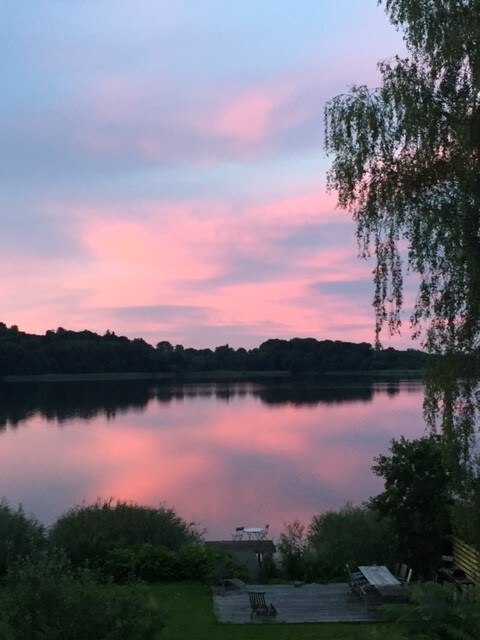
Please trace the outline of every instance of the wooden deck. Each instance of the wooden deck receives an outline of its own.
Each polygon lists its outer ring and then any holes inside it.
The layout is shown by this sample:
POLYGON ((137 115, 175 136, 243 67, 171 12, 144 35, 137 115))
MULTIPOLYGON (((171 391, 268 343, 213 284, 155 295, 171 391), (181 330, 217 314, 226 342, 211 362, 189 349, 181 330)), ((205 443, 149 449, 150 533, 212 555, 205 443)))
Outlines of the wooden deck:
POLYGON ((368 611, 365 602, 349 592, 349 586, 345 583, 323 585, 319 584, 306 584, 301 586, 287 585, 247 585, 247 589, 252 590, 265 591, 265 598, 268 603, 273 603, 278 612, 275 618, 254 615, 252 621, 249 599, 246 590, 215 592, 213 596, 215 613, 219 623, 236 624, 252 623, 258 624, 325 622, 372 622, 380 619, 378 614, 374 611, 368 611))

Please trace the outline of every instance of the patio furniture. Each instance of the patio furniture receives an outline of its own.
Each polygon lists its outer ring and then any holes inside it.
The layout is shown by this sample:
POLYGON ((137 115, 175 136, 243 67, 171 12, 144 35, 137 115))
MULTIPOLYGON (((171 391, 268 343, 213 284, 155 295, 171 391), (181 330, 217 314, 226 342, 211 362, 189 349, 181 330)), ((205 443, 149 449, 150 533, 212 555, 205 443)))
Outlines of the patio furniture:
MULTIPOLYGON (((365 578, 369 586, 368 592, 372 588, 382 597, 378 598, 380 602, 403 600, 406 592, 400 580, 391 573, 386 566, 380 565, 374 565, 370 566, 359 566, 359 570, 365 578)), ((366 591, 364 586, 363 591, 366 591)))
POLYGON ((412 568, 409 568, 407 564, 404 563, 400 565, 397 565, 395 573, 395 577, 403 584, 409 584, 412 576, 413 570, 412 568))
POLYGON ((269 529, 269 524, 266 524, 262 532, 260 532, 257 534, 257 538, 262 540, 266 539, 269 529))
POLYGON ((242 540, 244 529, 243 525, 242 527, 236 527, 235 532, 232 536, 233 540, 238 540, 236 541, 242 540))
POLYGON ((261 539, 260 537, 263 533, 265 528, 261 527, 243 527, 243 532, 247 534, 249 541, 254 535, 257 539, 261 539))
POLYGON ((347 581, 350 587, 350 592, 358 596, 363 596, 365 595, 362 590, 362 586, 369 584, 364 576, 360 571, 352 572, 348 563, 347 562, 345 566, 347 581))
POLYGON ((248 591, 251 609, 251 615, 250 619, 252 619, 254 614, 258 615, 272 616, 276 616, 277 612, 275 606, 271 603, 267 605, 265 598, 265 592, 255 591, 248 591))
POLYGON ((475 582, 469 578, 465 572, 461 569, 454 566, 455 567, 449 568, 440 568, 437 572, 437 579, 439 583, 449 582, 455 585, 460 592, 461 592, 475 586, 475 582))

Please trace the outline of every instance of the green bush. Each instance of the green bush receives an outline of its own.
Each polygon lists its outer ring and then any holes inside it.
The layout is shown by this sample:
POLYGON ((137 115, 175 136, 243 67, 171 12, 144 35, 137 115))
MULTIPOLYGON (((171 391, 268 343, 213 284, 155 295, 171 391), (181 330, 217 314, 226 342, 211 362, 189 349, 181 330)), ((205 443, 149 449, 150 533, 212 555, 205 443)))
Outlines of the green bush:
POLYGON ((413 640, 477 640, 480 636, 480 608, 477 601, 466 594, 460 594, 452 584, 443 586, 432 582, 415 584, 411 590, 411 603, 403 605, 391 605, 383 607, 386 619, 395 622, 405 638, 413 640))
POLYGON ((190 545, 181 549, 178 554, 180 574, 183 579, 195 580, 205 583, 210 583, 215 579, 219 565, 223 566, 228 563, 225 554, 216 551, 199 545, 190 545))
POLYGON ((268 584, 273 581, 279 578, 280 574, 279 570, 272 557, 270 554, 266 554, 261 562, 260 569, 260 580, 262 584, 268 584))
POLYGON ((311 561, 317 566, 317 572, 322 573, 325 580, 344 579, 346 563, 355 566, 362 564, 391 564, 395 556, 395 538, 392 534, 389 522, 385 519, 380 519, 369 507, 355 507, 348 504, 338 512, 330 511, 315 517, 311 523, 308 535, 308 548, 312 556, 311 561))
POLYGON ((77 565, 87 562, 100 566, 104 564, 110 551, 134 547, 148 543, 157 546, 162 546, 172 550, 178 550, 183 546, 199 539, 200 535, 193 524, 186 524, 172 509, 163 507, 157 508, 142 506, 133 503, 117 502, 114 506, 111 501, 99 502, 88 506, 75 507, 59 518, 50 531, 49 539, 53 547, 64 550, 73 563, 77 565))
POLYGON ((8 569, 11 563, 19 557, 24 557, 41 548, 45 542, 45 537, 43 527, 35 520, 26 516, 20 506, 16 512, 10 508, 3 499, 0 503, 0 578, 4 576, 8 569))
POLYGON ((163 546, 155 546, 147 544, 139 548, 136 553, 135 562, 135 574, 137 578, 150 582, 165 581, 173 581, 179 578, 179 562, 177 553, 163 546))
POLYGON ((137 579, 136 570, 136 560, 137 554, 135 548, 122 548, 120 549, 114 549, 106 552, 104 562, 101 568, 101 575, 111 580, 116 583, 124 583, 133 581, 137 579))
POLYGON ((85 568, 75 571, 65 555, 42 552, 34 559, 30 558, 20 561, 10 568, 3 597, 4 619, 12 631, 11 637, 16 640, 150 640, 161 627, 159 615, 152 601, 148 600, 138 587, 133 590, 117 587, 100 586, 90 571, 85 568))
POLYGON ((181 580, 192 580, 207 583, 212 583, 218 578, 219 567, 224 568, 229 575, 236 575, 238 569, 233 562, 227 555, 205 547, 199 544, 188 545, 177 551, 173 551, 162 546, 157 546, 150 544, 145 544, 138 547, 123 549, 115 549, 107 553, 106 560, 102 568, 103 573, 116 582, 126 582, 132 580, 142 580, 148 582, 161 582, 181 580))
POLYGON ((305 526, 296 520, 286 525, 286 531, 281 533, 278 547, 281 557, 282 570, 285 578, 295 580, 306 580, 307 568, 307 543, 305 531, 305 526))

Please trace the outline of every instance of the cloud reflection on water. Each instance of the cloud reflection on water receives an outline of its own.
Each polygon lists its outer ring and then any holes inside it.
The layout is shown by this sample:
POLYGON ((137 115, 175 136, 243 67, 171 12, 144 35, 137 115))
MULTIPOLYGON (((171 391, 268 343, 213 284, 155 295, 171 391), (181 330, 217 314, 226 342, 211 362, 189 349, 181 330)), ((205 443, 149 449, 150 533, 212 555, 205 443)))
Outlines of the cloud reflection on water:
MULTIPOLYGON (((56 406, 43 387, 43 405, 30 388, 28 410, 17 404, 14 423, 8 403, 0 402, 2 424, 21 427, 4 429, 0 437, 0 481, 5 498, 15 507, 20 501, 26 509, 48 524, 73 505, 110 497, 154 505, 165 503, 188 521, 194 520, 207 529, 207 538, 229 537, 236 525, 255 526, 270 523, 273 536, 278 536, 285 523, 297 518, 306 524, 322 510, 339 508, 348 501, 358 504, 382 489, 381 481, 370 472, 374 456, 386 451, 390 440, 401 435, 412 438, 423 435, 422 387, 418 382, 399 385, 371 385, 364 383, 355 387, 316 388, 275 388, 256 385, 186 385, 178 388, 141 386, 131 392, 132 403, 126 395, 117 410, 109 384, 102 392, 87 399, 89 386, 76 385, 78 402, 56 406)), ((58 396, 58 387, 50 392, 58 396)))

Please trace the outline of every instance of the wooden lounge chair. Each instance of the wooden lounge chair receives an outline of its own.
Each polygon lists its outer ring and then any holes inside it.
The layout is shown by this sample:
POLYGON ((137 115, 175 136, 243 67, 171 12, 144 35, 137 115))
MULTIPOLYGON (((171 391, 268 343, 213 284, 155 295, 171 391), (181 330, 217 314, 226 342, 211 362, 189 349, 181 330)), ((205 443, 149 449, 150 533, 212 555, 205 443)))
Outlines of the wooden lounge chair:
POLYGON ((277 612, 275 606, 271 603, 267 605, 265 598, 265 592, 252 591, 248 591, 251 609, 251 620, 254 614, 261 615, 272 616, 276 616, 277 612))

